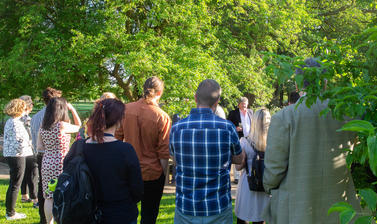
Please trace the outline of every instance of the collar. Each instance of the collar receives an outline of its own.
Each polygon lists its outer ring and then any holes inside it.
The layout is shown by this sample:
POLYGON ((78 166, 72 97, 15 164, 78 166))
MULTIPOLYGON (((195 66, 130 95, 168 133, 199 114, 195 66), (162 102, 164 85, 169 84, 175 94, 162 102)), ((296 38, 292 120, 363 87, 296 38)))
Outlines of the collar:
POLYGON ((159 105, 154 103, 150 101, 145 100, 144 98, 141 98, 137 101, 144 104, 151 105, 159 107, 159 105))
POLYGON ((213 112, 211 108, 192 108, 190 114, 206 114, 210 113, 213 114, 213 112))

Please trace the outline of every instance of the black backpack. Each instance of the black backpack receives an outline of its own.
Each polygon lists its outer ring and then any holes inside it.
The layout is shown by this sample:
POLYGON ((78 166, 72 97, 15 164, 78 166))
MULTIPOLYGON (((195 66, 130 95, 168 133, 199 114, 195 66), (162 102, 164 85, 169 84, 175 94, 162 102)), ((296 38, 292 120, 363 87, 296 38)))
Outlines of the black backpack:
POLYGON ((85 144, 85 139, 80 139, 74 143, 64 161, 63 172, 58 178, 58 182, 53 195, 53 214, 55 221, 59 224, 88 224, 97 223, 99 215, 98 213, 96 197, 93 179, 90 171, 85 161, 83 152, 85 144))
POLYGON ((250 175, 249 174, 249 170, 247 161, 247 157, 245 157, 246 163, 245 162, 246 168, 246 173, 250 191, 255 191, 264 192, 263 182, 264 162, 264 152, 257 150, 256 151, 255 145, 254 143, 248 140, 250 142, 253 149, 255 153, 252 160, 252 163, 250 175))

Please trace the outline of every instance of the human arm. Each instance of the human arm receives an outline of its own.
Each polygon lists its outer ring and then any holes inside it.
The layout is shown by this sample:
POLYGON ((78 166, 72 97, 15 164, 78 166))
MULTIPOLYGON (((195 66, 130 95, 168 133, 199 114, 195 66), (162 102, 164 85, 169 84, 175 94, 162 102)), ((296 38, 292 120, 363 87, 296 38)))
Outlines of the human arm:
POLYGON ((45 149, 42 139, 42 137, 40 131, 38 132, 37 145, 37 151, 44 151, 45 149))
MULTIPOLYGON (((242 164, 236 164, 235 167, 237 171, 239 171, 243 169, 244 167, 245 169, 246 162, 245 164, 245 160, 244 158, 241 163, 242 164)), ((244 149, 242 152, 243 156, 243 158, 247 157, 246 156, 244 149)))
POLYGON ((156 150, 161 166, 163 170, 164 174, 166 174, 168 167, 168 161, 170 157, 169 148, 169 139, 171 127, 171 122, 170 118, 166 115, 167 116, 162 116, 160 120, 158 122, 158 127, 159 131, 158 142, 156 150))
POLYGON ((230 126, 230 133, 231 143, 231 147, 232 163, 240 165, 244 159, 244 154, 242 154, 242 150, 240 144, 240 142, 238 138, 238 135, 234 127, 235 126, 230 126))
POLYGON ((267 193, 270 193, 271 189, 279 188, 280 184, 285 177, 287 172, 288 167, 289 155, 289 146, 290 142, 289 140, 290 132, 289 127, 277 114, 272 117, 267 139, 267 145, 266 149, 264 162, 265 166, 263 178, 263 182, 264 188, 267 193))
POLYGON ((72 114, 74 122, 74 125, 81 127, 82 123, 81 124, 81 120, 76 110, 72 105, 73 104, 68 103, 67 105, 68 109, 72 114))

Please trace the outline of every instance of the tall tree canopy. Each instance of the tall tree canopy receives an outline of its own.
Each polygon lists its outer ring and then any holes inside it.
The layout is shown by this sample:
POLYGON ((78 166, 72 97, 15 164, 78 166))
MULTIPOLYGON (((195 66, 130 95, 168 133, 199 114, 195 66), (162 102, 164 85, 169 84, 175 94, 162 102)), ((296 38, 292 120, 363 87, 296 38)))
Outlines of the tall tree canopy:
POLYGON ((277 83, 275 77, 264 72, 265 63, 262 59, 262 52, 270 52, 292 56, 308 56, 314 53, 313 47, 324 43, 324 38, 341 41, 351 33, 355 33, 365 28, 375 16, 373 1, 353 1, 349 2, 328 0, 288 1, 264 0, 258 1, 236 0, 190 0, 186 1, 142 0, 64 0, 57 1, 37 0, 2 0, 0 5, 0 94, 2 99, 9 99, 24 94, 38 96, 45 87, 52 86, 63 90, 67 98, 96 98, 104 91, 113 91, 127 101, 132 101, 140 97, 142 84, 147 77, 155 75, 163 79, 167 85, 164 96, 165 109, 171 112, 187 113, 189 107, 194 105, 193 96, 198 83, 206 78, 216 79, 223 88, 222 103, 229 109, 234 106, 236 97, 246 94, 255 100, 254 105, 265 105, 278 95, 281 88, 277 83))

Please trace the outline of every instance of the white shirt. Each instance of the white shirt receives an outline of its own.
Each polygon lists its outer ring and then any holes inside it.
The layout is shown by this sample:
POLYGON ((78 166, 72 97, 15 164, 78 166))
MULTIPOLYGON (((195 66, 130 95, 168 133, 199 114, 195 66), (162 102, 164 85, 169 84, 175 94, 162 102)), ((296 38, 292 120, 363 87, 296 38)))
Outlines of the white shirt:
POLYGON ((32 145, 29 133, 28 133, 23 121, 19 118, 9 118, 6 123, 4 129, 3 157, 18 157, 29 156, 33 155, 32 145))
POLYGON ((248 135, 250 131, 250 127, 251 119, 246 111, 245 115, 242 115, 244 114, 240 111, 241 122, 243 131, 243 133, 245 137, 248 136, 248 135))

